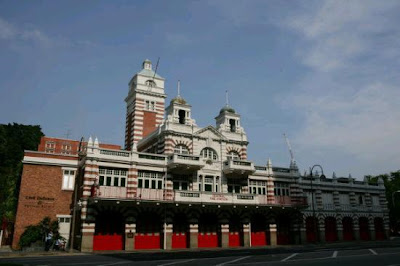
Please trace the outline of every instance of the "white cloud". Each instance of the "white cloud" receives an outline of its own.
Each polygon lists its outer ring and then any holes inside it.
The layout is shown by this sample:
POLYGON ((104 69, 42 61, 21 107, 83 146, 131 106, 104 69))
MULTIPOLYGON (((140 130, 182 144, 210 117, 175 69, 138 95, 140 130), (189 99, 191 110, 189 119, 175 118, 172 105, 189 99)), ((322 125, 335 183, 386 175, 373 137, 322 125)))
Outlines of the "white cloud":
POLYGON ((361 164, 352 169, 358 173, 368 174, 369 170, 373 168, 383 172, 395 170, 400 167, 400 123, 400 105, 398 101, 400 97, 400 78, 398 74, 400 53, 399 46, 400 34, 398 14, 400 1, 361 1, 325 1, 316 6, 304 9, 301 13, 293 15, 281 24, 294 31, 300 36, 299 49, 296 54, 302 63, 312 71, 304 77, 299 87, 292 91, 286 107, 290 106, 305 117, 304 126, 298 133, 296 141, 302 150, 314 150, 321 148, 336 150, 354 156, 361 164))
POLYGON ((0 40, 8 41, 13 44, 19 43, 24 43, 36 45, 38 47, 48 48, 53 47, 65 47, 82 46, 91 47, 96 46, 96 44, 87 40, 81 41, 82 40, 74 41, 58 36, 50 36, 46 34, 41 30, 37 28, 31 26, 27 27, 19 27, 5 20, 0 17, 0 40))

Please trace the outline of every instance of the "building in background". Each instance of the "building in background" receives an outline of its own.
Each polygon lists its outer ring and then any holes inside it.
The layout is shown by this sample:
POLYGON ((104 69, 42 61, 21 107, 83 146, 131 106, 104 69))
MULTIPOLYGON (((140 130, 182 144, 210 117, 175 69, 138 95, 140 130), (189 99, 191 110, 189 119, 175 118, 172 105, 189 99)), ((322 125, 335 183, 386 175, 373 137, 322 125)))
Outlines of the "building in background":
POLYGON ((36 223, 46 216, 59 219, 61 232, 67 239, 71 227, 74 190, 81 206, 75 222, 74 243, 82 251, 109 250, 159 249, 280 245, 320 241, 361 240, 384 239, 388 232, 388 219, 383 182, 373 185, 350 178, 326 178, 315 174, 311 177, 301 175, 294 161, 287 167, 275 167, 269 159, 265 165, 258 166, 247 160, 247 147, 249 143, 238 112, 227 104, 217 113, 215 126, 199 127, 193 118, 190 104, 178 93, 165 110, 164 79, 153 71, 151 62, 145 59, 142 70, 129 81, 129 92, 125 100, 127 104, 125 146, 123 151, 119 146, 100 144, 97 138, 82 142, 43 137, 38 153, 26 150, 13 247, 17 246, 19 237, 26 225, 36 223))

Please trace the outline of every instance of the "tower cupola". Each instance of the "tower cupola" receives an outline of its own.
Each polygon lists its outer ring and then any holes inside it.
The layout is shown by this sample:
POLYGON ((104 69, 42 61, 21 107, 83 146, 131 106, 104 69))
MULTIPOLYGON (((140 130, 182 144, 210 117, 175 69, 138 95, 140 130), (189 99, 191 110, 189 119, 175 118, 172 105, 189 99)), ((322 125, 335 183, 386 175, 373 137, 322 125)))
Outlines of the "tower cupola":
POLYGON ((180 81, 178 81, 177 89, 178 91, 178 95, 174 98, 171 100, 170 104, 166 109, 167 117, 167 121, 169 122, 176 123, 184 125, 192 125, 196 126, 195 121, 195 120, 191 118, 191 107, 187 102, 180 94, 180 81))
POLYGON ((220 109, 219 115, 214 119, 216 119, 216 123, 217 129, 221 132, 226 132, 243 134, 245 132, 244 131, 240 124, 240 115, 236 113, 236 112, 229 104, 228 93, 226 90, 226 103, 224 107, 220 109))

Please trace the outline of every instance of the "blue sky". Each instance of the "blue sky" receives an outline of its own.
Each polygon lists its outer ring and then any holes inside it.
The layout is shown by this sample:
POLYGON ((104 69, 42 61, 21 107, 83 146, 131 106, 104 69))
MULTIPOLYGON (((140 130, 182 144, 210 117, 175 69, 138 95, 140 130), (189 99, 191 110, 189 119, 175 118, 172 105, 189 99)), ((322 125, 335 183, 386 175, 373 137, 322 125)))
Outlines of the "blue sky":
POLYGON ((69 129, 72 137, 78 139, 82 136, 97 135, 101 142, 123 144, 125 121, 125 99, 130 78, 140 70, 142 61, 147 57, 154 62, 160 57, 159 74, 166 78, 167 102, 176 95, 176 82, 180 78, 182 95, 192 106, 192 113, 199 126, 215 125, 214 119, 225 102, 225 89, 230 91, 230 103, 242 116, 242 122, 250 141, 248 157, 261 166, 270 157, 274 165, 288 166, 290 158, 282 133, 288 134, 301 172, 316 163, 321 164, 329 177, 334 170, 338 176, 352 176, 360 179, 366 174, 378 174, 398 170, 400 166, 400 74, 400 1, 255 1, 183 1, 0 1, 0 123, 12 122, 41 125, 45 135, 63 137, 69 129))

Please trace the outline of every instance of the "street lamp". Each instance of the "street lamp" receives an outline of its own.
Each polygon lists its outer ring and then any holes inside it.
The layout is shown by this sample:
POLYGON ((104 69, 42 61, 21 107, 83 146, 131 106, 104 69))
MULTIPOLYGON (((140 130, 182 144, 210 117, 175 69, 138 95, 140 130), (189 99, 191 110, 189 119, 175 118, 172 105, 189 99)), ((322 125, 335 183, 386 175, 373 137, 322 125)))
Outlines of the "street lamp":
POLYGON ((313 171, 314 167, 319 167, 321 170, 321 174, 320 178, 325 178, 325 176, 323 172, 323 169, 321 165, 315 164, 317 165, 313 165, 310 169, 311 186, 312 202, 312 210, 313 216, 314 228, 313 227, 314 232, 316 232, 318 240, 319 238, 319 231, 317 225, 315 214, 314 199, 313 181, 313 171))

